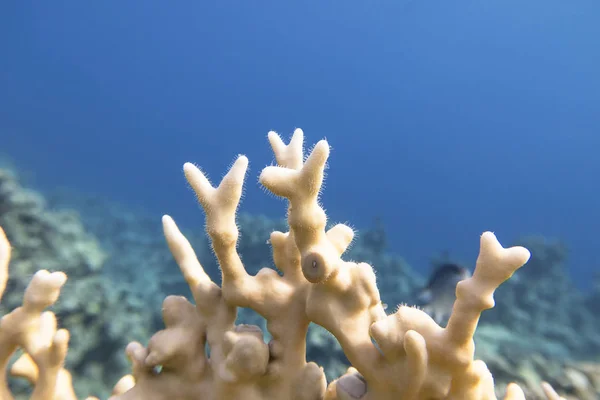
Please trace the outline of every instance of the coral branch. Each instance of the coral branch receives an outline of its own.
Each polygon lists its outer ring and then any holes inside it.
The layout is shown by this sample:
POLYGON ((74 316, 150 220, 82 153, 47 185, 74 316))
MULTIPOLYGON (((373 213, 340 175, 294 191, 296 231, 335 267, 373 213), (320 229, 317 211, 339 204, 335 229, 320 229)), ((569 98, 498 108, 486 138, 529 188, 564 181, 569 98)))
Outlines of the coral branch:
POLYGON ((264 168, 261 174, 259 180, 265 187, 277 196, 286 197, 290 203, 288 221, 301 255, 301 265, 306 279, 313 283, 321 282, 327 279, 334 271, 339 263, 339 254, 327 238, 325 230, 327 220, 324 210, 318 205, 318 197, 323 179, 325 164, 329 155, 329 144, 323 140, 317 144, 301 168, 297 169, 292 169, 281 166, 272 166, 264 168))
POLYGON ((230 170, 225 176, 218 187, 214 188, 204 174, 191 163, 184 164, 184 171, 186 178, 196 193, 199 202, 206 212, 206 228, 212 241, 212 245, 219 262, 223 269, 223 280, 237 282, 244 279, 247 275, 236 250, 236 246, 239 233, 235 220, 236 212, 242 193, 244 178, 248 164, 248 159, 244 156, 239 156, 230 170))
MULTIPOLYGON (((457 285, 456 292, 457 297, 452 314, 448 322, 447 330, 448 340, 457 346, 464 347, 471 341, 476 329, 481 313, 486 310, 494 307, 493 292, 529 260, 530 254, 528 250, 520 246, 504 249, 497 240, 493 233, 485 232, 481 237, 481 247, 475 270, 472 277, 461 282, 457 285)), ((473 354, 468 354, 467 357, 471 358, 473 354)))
MULTIPOLYGON (((170 296, 164 301, 163 314, 166 328, 153 336, 146 349, 140 343, 131 343, 127 352, 133 364, 135 387, 114 399, 191 399, 202 393, 211 398, 283 399, 314 400, 321 398, 325 388, 324 372, 318 366, 305 360, 305 339, 308 323, 304 310, 308 285, 299 273, 280 276, 271 270, 264 269, 255 277, 248 275, 236 254, 221 254, 224 287, 229 289, 229 297, 205 273, 190 244, 170 216, 163 216, 164 233, 170 249, 192 291, 196 303, 195 307, 181 297, 170 296), (263 341, 263 334, 259 327, 244 325, 235 326, 236 306, 247 303, 266 317, 273 339, 268 345, 263 341), (209 359, 204 353, 205 345, 210 349, 209 359), (237 272, 230 271, 232 258, 237 272)), ((187 166, 187 175, 207 213, 207 229, 214 241, 213 246, 217 254, 235 252, 235 240, 224 241, 223 237, 237 235, 237 229, 233 232, 235 213, 239 196, 226 196, 230 202, 228 207, 219 208, 210 200, 225 195, 220 190, 229 190, 229 194, 241 192, 244 165, 234 165, 217 190, 211 187, 198 169, 187 166)), ((273 234, 274 248, 286 260, 286 249, 280 246, 290 242, 284 236, 273 234)))
MULTIPOLYGON (((12 375, 25 378, 34 385, 31 400, 76 400, 72 387, 70 373, 63 368, 69 341, 69 332, 64 329, 57 329, 57 322, 54 313, 44 310, 55 303, 67 278, 64 273, 41 270, 34 275, 25 292, 22 306, 3 316, 0 322, 0 361, 2 365, 2 374, 0 378, 0 398, 7 400, 13 399, 6 382, 6 371, 9 359, 19 347, 26 351, 11 368, 12 375)), ((0 294, 4 291, 10 258, 10 245, 1 227, 0 229, 0 271, 2 282, 0 294)))
MULTIPOLYGON (((329 144, 323 140, 317 144, 303 165, 295 164, 296 169, 291 169, 284 166, 271 166, 264 169, 260 176, 260 182, 274 194, 286 197, 290 204, 288 215, 288 220, 295 243, 300 253, 302 270, 305 278, 313 284, 307 300, 306 311, 310 320, 324 327, 335 335, 340 342, 352 364, 362 373, 366 373, 379 357, 369 335, 369 326, 375 321, 385 317, 372 268, 368 265, 345 262, 340 258, 352 240, 354 232, 348 227, 339 223, 326 233, 325 228, 327 220, 325 213, 318 203, 318 196, 323 181, 325 165, 329 154, 329 144)), ((280 155, 282 149, 281 140, 275 138, 275 134, 270 134, 270 138, 276 158, 285 158, 280 155)), ((294 136, 289 146, 294 146, 294 136)))
POLYGON ((3 229, 0 226, 0 302, 5 290, 8 277, 8 269, 11 256, 11 248, 5 233, 3 229))
POLYGON ((304 154, 303 153, 303 147, 304 135, 302 129, 296 129, 294 132, 289 144, 287 146, 276 132, 272 131, 268 132, 268 138, 275 156, 278 166, 294 170, 298 170, 302 167, 304 154))

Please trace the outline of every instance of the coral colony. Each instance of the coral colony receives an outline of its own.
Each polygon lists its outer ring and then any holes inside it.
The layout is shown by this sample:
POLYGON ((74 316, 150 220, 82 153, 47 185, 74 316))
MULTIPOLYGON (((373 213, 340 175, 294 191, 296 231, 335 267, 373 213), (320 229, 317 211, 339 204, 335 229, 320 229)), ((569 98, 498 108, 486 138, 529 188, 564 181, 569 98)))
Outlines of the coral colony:
MULTIPOLYGON (((115 386, 111 400, 274 400, 358 399, 369 400, 496 399, 493 379, 484 362, 474 359, 473 336, 482 312, 494 306, 493 292, 530 258, 529 251, 522 247, 503 248, 491 232, 483 233, 480 240, 480 252, 473 275, 459 282, 456 288, 456 300, 446 328, 439 326, 429 315, 415 307, 401 306, 389 315, 383 307, 372 267, 368 264, 345 261, 342 256, 353 239, 353 230, 342 223, 326 229, 327 218, 318 201, 330 148, 326 141, 318 141, 306 159, 303 153, 303 132, 298 128, 287 146, 274 131, 267 135, 278 165, 264 168, 259 182, 272 193, 287 200, 289 232, 272 232, 270 236, 274 264, 280 272, 265 268, 253 276, 248 274, 236 249, 239 232, 236 223, 236 215, 248 164, 246 156, 239 156, 219 185, 215 188, 197 167, 189 163, 184 166, 185 175, 206 214, 206 228, 222 272, 222 286, 215 284, 204 271, 191 246, 170 216, 164 216, 162 222, 167 244, 193 294, 195 304, 180 296, 168 296, 164 301, 162 311, 165 328, 153 335, 146 346, 134 341, 127 346, 126 353, 132 364, 132 374, 122 378, 115 386), (310 322, 320 325, 334 335, 352 365, 343 376, 328 383, 320 365, 306 361, 306 334, 310 322), (266 344, 258 326, 235 324, 238 307, 251 308, 265 318, 272 339, 266 344)), ((42 270, 35 274, 25 292, 22 305, 4 316, 0 323, 0 353, 6 370, 11 356, 20 348, 24 352, 11 367, 10 374, 28 379, 33 386, 32 400, 75 400, 70 374, 64 367, 70 332, 58 328, 55 314, 44 310, 56 302, 67 277, 64 273, 42 270)), ((11 250, 4 232, 0 230, 0 294, 5 290, 11 250)), ((504 400, 524 399, 524 392, 515 384, 509 384, 504 400)), ((12 399, 4 373, 0 386, 0 398, 12 399)), ((548 384, 541 383, 548 399, 560 399, 548 384)))

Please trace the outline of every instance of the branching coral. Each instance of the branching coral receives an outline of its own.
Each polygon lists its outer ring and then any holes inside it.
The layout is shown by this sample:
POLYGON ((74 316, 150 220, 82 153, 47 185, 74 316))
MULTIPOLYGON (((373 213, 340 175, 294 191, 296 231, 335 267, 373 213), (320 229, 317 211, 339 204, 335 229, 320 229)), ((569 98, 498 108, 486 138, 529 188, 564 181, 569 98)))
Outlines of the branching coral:
MULTIPOLYGON (((32 277, 41 266, 50 271, 60 270, 70 278, 61 291, 60 300, 51 307, 62 327, 68 327, 71 337, 65 362, 73 374, 76 393, 95 393, 107 397, 106 382, 115 382, 130 366, 123 354, 123 349, 129 341, 147 337, 156 330, 142 316, 151 315, 151 311, 131 313, 136 310, 134 301, 121 301, 125 293, 131 292, 131 287, 121 289, 106 278, 105 261, 116 256, 112 252, 110 258, 96 238, 81 221, 80 215, 71 208, 55 205, 54 196, 47 196, 22 184, 23 180, 18 172, 0 168, 0 222, 14 249, 11 255, 11 274, 0 304, 0 316, 22 305, 23 295, 32 277)), ((13 395, 21 399, 28 391, 27 385, 21 381, 13 385, 13 395)), ((159 304, 165 296, 160 296, 159 304)), ((134 296, 128 295, 128 300, 134 296)))
MULTIPOLYGON (((0 379, 0 398, 4 400, 12 399, 6 380, 6 370, 10 357, 19 347, 26 351, 11 368, 11 374, 28 379, 35 387, 31 397, 32 400, 76 400, 71 383, 71 374, 62 367, 68 349, 69 333, 64 329, 57 329, 57 322, 54 313, 44 310, 55 303, 66 280, 66 275, 61 272, 50 272, 42 270, 35 274, 25 292, 22 305, 0 319, 0 361, 3 367, 0 379)), ((4 291, 6 285, 11 249, 4 232, 0 227, 0 299, 4 291)), ((87 400, 96 399, 91 397, 87 400)))
MULTIPOLYGON (((425 313, 417 308, 402 306, 388 316, 382 305, 373 269, 369 264, 344 261, 341 257, 353 239, 353 230, 342 223, 327 229, 327 217, 318 201, 330 148, 326 141, 320 141, 304 160, 302 131, 298 129, 287 146, 274 131, 268 135, 278 165, 266 167, 260 175, 260 183, 274 194, 287 199, 289 232, 273 232, 270 237, 274 263, 280 272, 266 268, 253 275, 248 274, 236 249, 239 233, 235 220, 248 163, 246 156, 240 156, 218 186, 214 187, 197 167, 189 163, 184 166, 185 175, 206 214, 206 228, 222 272, 221 288, 205 273, 192 248, 171 217, 163 216, 163 229, 169 247, 193 293, 195 306, 183 297, 168 296, 162 308, 165 329, 154 334, 147 346, 131 342, 126 351, 133 364, 133 373, 120 382, 112 400, 223 399, 268 400, 429 399, 495 399, 493 380, 485 364, 474 359, 473 335, 482 312, 494 306, 493 291, 529 260, 529 252, 523 247, 503 248, 491 232, 481 235, 480 251, 474 275, 457 286, 457 298, 447 328, 440 327, 425 313), (346 374, 327 385, 323 370, 314 363, 307 363, 305 337, 310 321, 320 325, 336 336, 352 365, 346 374), (234 325, 238 307, 252 308, 266 319, 272 339, 268 344, 263 341, 263 332, 256 326, 234 325)), ((39 370, 36 391, 43 391, 45 400, 52 398, 52 383, 61 373, 68 336, 65 330, 56 330, 56 321, 40 310, 55 301, 66 277, 59 273, 40 272, 33 280, 26 294, 23 307, 4 317, 0 326, 0 348, 6 360, 18 345, 23 347, 39 370)), ((523 391, 515 384, 508 386, 506 400, 524 399, 523 391)))
MULTIPOLYGON (((447 328, 441 328, 421 310, 403 306, 388 317, 382 307, 373 270, 368 264, 343 261, 341 257, 354 236, 352 230, 341 223, 326 231, 326 216, 318 201, 329 151, 328 142, 320 141, 304 161, 302 131, 297 130, 288 146, 274 133, 268 134, 278 165, 264 168, 259 181, 272 193, 288 199, 289 233, 275 232, 271 235, 274 263, 283 274, 265 268, 255 276, 248 275, 236 250, 238 231, 235 219, 248 162, 244 156, 239 157, 218 187, 213 187, 203 173, 190 163, 184 166, 185 174, 206 213, 207 230, 222 271, 222 287, 218 288, 204 273, 191 248, 170 217, 163 219, 166 239, 194 294, 198 313, 184 300, 167 299, 164 309, 167 328, 152 339, 147 349, 136 343, 128 349, 133 362, 137 385, 121 398, 183 398, 318 399, 324 397, 325 385, 323 374, 315 365, 306 363, 304 338, 309 321, 317 323, 334 334, 354 367, 326 390, 326 398, 402 399, 439 398, 481 399, 494 397, 492 378, 484 364, 473 360, 473 334, 481 312, 492 307, 494 290, 528 260, 529 252, 523 248, 503 249, 491 233, 482 235, 481 252, 473 277, 458 286, 455 308, 447 328), (273 339, 267 346, 261 341, 262 334, 253 329, 234 327, 235 307, 250 307, 266 318, 273 339), (180 371, 194 363, 178 361, 191 355, 198 364, 193 371, 180 371), (203 339, 197 343, 176 339, 183 334, 203 339), (211 350, 210 363, 204 357, 205 337, 211 350), (181 378, 194 376, 189 385, 181 378)), ((506 398, 518 398, 520 390, 512 385, 506 398)))

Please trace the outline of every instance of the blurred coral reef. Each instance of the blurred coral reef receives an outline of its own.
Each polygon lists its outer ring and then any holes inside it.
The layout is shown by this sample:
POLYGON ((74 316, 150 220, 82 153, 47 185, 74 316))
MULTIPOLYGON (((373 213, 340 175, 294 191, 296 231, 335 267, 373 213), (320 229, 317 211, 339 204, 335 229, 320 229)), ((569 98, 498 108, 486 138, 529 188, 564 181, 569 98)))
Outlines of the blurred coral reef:
MULTIPOLYGON (((160 311, 173 304, 182 312, 189 312, 187 304, 169 294, 206 297, 208 292, 199 293, 178 271, 185 268, 174 261, 155 218, 103 199, 72 192, 41 193, 22 187, 15 171, 0 168, 0 222, 12 246, 10 273, 0 308, 0 314, 5 316, 22 305, 28 285, 36 285, 37 270, 63 271, 68 277, 57 302, 51 308, 61 327, 69 330, 70 338, 65 364, 72 375, 74 388, 80 399, 91 393, 101 398, 109 397, 113 385, 130 372, 130 362, 123 351, 129 342, 148 343, 154 332, 169 332, 178 322, 160 311), (167 330, 163 331, 162 316, 167 318, 167 330)), ((495 308, 483 315, 475 336, 475 355, 484 361, 495 378, 496 396, 503 397, 510 382, 517 382, 529 400, 553 398, 541 382, 548 382, 564 399, 600 399, 600 315, 598 311, 600 284, 589 293, 583 293, 572 284, 564 267, 567 253, 563 244, 533 235, 518 240, 513 244, 530 249, 532 256, 525 267, 497 290, 495 308)), ((393 305, 410 303, 412 295, 425 279, 398 256, 386 252, 385 230, 379 222, 359 235, 345 254, 345 258, 364 261, 376 267, 381 302, 393 305)), ((272 265, 272 244, 266 242, 274 231, 287 232, 287 221, 274 221, 264 217, 239 214, 236 221, 241 233, 237 239, 237 250, 249 275, 255 275, 262 267, 272 265)), ((340 344, 339 335, 311 323, 307 326, 306 359, 323 367, 327 381, 333 381, 346 373, 349 362, 340 344)), ((247 299, 238 304, 237 328, 233 327, 232 346, 239 340, 257 344, 255 356, 259 358, 262 351, 273 351, 259 344, 274 339, 267 331, 267 318, 247 307, 247 299), (247 328, 244 324, 255 325, 261 329, 247 328)), ((183 230, 207 274, 202 282, 222 283, 218 262, 212 255, 215 240, 183 230)), ((173 253, 181 252, 186 243, 167 221, 165 229, 173 253)), ((23 379, 9 379, 10 389, 16 398, 26 398, 32 391, 23 379)), ((134 375, 145 376, 135 364, 135 352, 145 351, 143 346, 129 347, 129 358, 134 358, 134 375)), ((293 147, 273 145, 283 159, 290 159, 293 147)), ((319 372, 305 365, 316 389, 320 387, 319 372)), ((211 300, 215 309, 227 309, 222 300, 211 300)), ((216 318, 200 308, 201 315, 209 322, 216 318)), ((198 322, 197 334, 202 335, 202 323, 198 322)), ((235 312, 226 318, 237 321, 235 312)), ((27 378, 27 373, 16 374, 27 378)))

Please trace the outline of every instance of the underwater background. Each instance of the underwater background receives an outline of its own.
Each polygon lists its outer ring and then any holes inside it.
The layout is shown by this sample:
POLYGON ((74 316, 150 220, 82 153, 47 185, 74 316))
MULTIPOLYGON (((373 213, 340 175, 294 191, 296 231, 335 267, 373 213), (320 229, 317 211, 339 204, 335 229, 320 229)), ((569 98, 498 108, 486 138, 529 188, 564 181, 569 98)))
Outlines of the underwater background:
MULTIPOLYGON (((160 216, 171 214, 194 243, 203 264, 217 280, 219 273, 203 231, 203 215, 182 175, 183 162, 193 161, 217 182, 238 153, 249 156, 250 165, 240 217, 242 255, 249 271, 271 265, 267 236, 274 229, 284 229, 285 203, 266 193, 256 182, 261 169, 274 161, 265 135, 272 129, 288 138, 297 126, 303 129, 309 145, 325 137, 333 147, 322 200, 330 220, 351 223, 358 237, 348 257, 374 264, 386 304, 412 303, 442 259, 473 268, 482 231, 493 230, 503 244, 523 244, 532 251, 532 259, 497 296, 497 308, 486 313, 477 347, 499 382, 550 380, 566 394, 586 398, 563 373, 569 368, 588 377, 593 367, 600 377, 600 261, 596 236, 600 221, 600 44, 600 2, 589 0, 401 1, 246 2, 238 1, 201 2, 117 1, 2 2, 0 8, 0 221, 17 251, 16 268, 2 306, 3 312, 18 303, 29 276, 39 268, 63 269, 72 276, 61 298, 58 314, 74 336, 68 362, 80 378, 79 392, 103 393, 129 367, 121 349, 131 340, 145 340, 161 326, 160 305, 166 293, 189 294, 162 238, 160 216)), ((314 328, 310 350, 332 377, 343 370, 344 359, 331 336, 314 328)), ((584 394, 597 399, 600 384, 584 394)), ((254 322, 257 316, 241 315, 254 322)))

